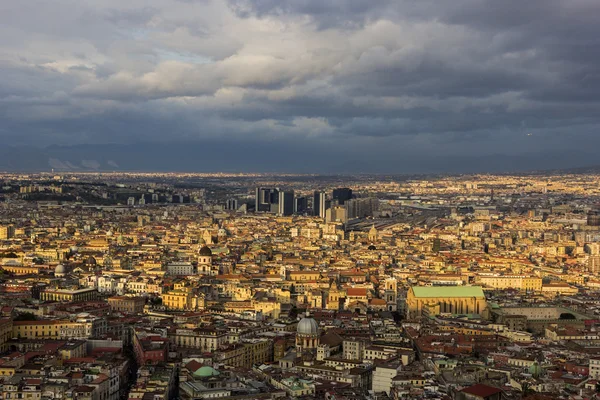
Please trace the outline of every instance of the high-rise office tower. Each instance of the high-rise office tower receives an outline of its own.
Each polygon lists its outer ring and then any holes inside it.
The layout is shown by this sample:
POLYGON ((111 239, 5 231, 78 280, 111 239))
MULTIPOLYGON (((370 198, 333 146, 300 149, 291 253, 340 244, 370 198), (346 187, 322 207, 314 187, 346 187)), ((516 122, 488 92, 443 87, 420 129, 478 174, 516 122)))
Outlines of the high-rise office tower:
POLYGON ((322 192, 314 191, 313 208, 313 214, 322 218, 326 218, 326 211, 328 207, 328 202, 326 198, 326 193, 322 192))
POLYGON ((347 217, 347 211, 345 207, 340 205, 334 205, 330 208, 326 210, 326 221, 329 222, 339 222, 346 223, 348 218, 347 217))
POLYGON ((590 226, 600 226, 600 211, 598 210, 592 210, 588 212, 587 217, 587 225, 590 226))
POLYGON ((228 199, 226 203, 226 209, 229 210, 237 210, 238 208, 238 200, 233 198, 232 199, 228 199))
POLYGON ((272 205, 277 204, 279 199, 278 194, 278 189, 270 188, 263 188, 257 187, 255 196, 256 200, 255 208, 256 212, 267 212, 272 211, 272 205))
POLYGON ((352 197, 352 190, 349 188, 335 188, 337 189, 333 189, 332 198, 335 202, 336 199, 339 205, 344 205, 345 201, 350 200, 352 197))
POLYGON ((360 198, 356 199, 352 199, 347 201, 345 205, 348 211, 348 219, 358 218, 362 218, 373 215, 373 213, 379 209, 379 203, 377 198, 360 198))
POLYGON ((0 226, 0 239, 10 239, 14 237, 15 233, 15 229, 13 225, 2 225, 4 226, 0 226))
POLYGON ((303 214, 306 212, 307 206, 307 201, 306 197, 298 197, 294 199, 294 213, 297 214, 303 214))
POLYGON ((279 193, 278 206, 279 214, 283 216, 291 216, 294 212, 294 191, 280 191, 279 193))
POLYGON ((313 197, 313 202, 312 207, 314 217, 319 215, 320 203, 320 192, 316 191, 315 190, 313 197))

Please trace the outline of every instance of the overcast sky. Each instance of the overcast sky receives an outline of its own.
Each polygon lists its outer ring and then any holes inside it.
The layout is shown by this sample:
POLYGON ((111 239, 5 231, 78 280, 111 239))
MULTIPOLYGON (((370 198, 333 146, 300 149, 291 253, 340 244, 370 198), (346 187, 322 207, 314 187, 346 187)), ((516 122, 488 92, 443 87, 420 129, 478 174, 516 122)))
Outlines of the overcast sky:
POLYGON ((30 145, 165 142, 182 142, 226 139, 243 148, 244 142, 265 143, 284 152, 293 152, 296 143, 307 142, 317 147, 384 156, 519 154, 587 150, 600 146, 600 0, 408 0, 10 0, 0 1, 0 137, 5 144, 30 145))

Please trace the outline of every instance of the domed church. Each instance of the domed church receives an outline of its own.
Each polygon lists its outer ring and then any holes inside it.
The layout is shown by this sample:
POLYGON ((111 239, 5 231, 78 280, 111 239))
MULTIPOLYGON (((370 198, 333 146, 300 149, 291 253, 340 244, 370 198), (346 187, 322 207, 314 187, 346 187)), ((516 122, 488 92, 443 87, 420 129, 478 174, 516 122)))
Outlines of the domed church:
POLYGON ((297 326, 296 345, 297 354, 301 354, 304 350, 308 350, 317 349, 320 343, 320 330, 318 324, 315 319, 310 317, 307 312, 305 317, 301 319, 297 326))
POLYGON ((61 264, 58 264, 55 269, 54 274, 55 277, 65 277, 67 271, 66 270, 65 266, 61 264))
POLYGON ((211 249, 205 245, 200 248, 198 252, 198 256, 197 261, 198 259, 197 271, 199 275, 209 275, 213 276, 218 274, 218 268, 213 267, 212 263, 213 255, 211 249))

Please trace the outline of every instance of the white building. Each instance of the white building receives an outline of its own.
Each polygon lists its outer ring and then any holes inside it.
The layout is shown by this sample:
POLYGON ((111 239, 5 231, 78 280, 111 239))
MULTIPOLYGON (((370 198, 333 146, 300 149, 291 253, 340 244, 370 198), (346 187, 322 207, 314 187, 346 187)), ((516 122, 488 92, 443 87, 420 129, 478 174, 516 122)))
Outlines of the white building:
POLYGON ((186 262, 173 262, 167 265, 167 274, 174 276, 189 276, 194 275, 194 267, 192 263, 186 262))
POLYGON ((600 357, 591 357, 589 361, 589 376, 593 379, 599 379, 600 377, 600 357))
POLYGON ((397 375, 401 368, 401 363, 396 361, 391 363, 383 364, 377 364, 375 369, 373 372, 373 381, 372 388, 375 393, 380 392, 386 392, 389 396, 392 385, 393 379, 397 375))

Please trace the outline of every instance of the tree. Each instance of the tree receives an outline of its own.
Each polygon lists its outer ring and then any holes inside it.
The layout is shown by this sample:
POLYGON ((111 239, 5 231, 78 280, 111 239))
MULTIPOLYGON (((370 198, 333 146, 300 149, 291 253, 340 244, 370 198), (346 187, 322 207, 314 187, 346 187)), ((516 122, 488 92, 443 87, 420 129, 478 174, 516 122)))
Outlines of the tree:
POLYGON ((14 319, 14 321, 35 321, 36 319, 36 317, 33 313, 27 312, 17 315, 14 319))
POLYGON ((560 320, 573 320, 577 318, 572 314, 570 313, 561 313, 559 317, 560 320))

